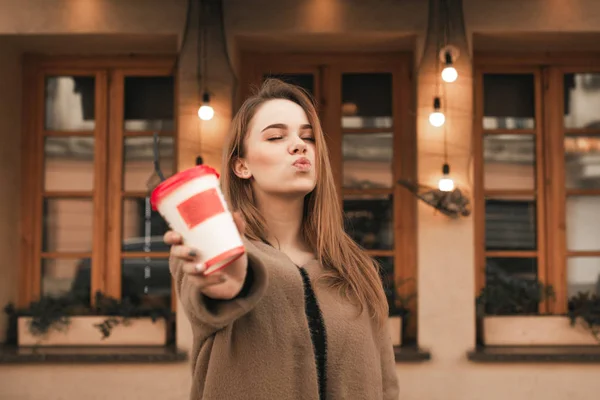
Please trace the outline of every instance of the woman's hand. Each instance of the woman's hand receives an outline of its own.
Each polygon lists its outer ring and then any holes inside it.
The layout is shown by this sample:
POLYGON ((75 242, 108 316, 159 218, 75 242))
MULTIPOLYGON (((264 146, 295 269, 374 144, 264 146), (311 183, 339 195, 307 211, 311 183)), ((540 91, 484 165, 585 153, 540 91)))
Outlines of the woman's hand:
MULTIPOLYGON (((248 261, 246 253, 226 267, 209 275, 204 275, 205 266, 199 262, 201 255, 198 250, 184 245, 181 235, 173 231, 168 231, 164 236, 165 243, 171 245, 171 256, 182 261, 178 266, 183 272, 187 274, 189 281, 196 285, 205 296, 215 299, 222 299, 227 300, 232 299, 238 295, 244 283, 247 272, 248 261)), ((239 213, 233 213, 233 217, 239 232, 242 237, 245 229, 245 224, 239 213)))

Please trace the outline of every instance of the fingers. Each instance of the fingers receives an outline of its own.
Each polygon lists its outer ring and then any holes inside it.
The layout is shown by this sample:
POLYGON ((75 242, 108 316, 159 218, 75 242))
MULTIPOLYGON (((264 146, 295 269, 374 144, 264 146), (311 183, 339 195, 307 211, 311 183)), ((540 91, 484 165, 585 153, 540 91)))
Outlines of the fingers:
POLYGON ((188 274, 188 279, 194 283, 197 287, 201 289, 226 282, 226 277, 223 273, 217 272, 213 274, 209 275, 203 275, 204 268, 203 270, 204 265, 192 262, 186 262, 181 267, 184 273, 188 274))
POLYGON ((175 257, 187 261, 197 261, 200 255, 198 251, 194 249, 184 245, 174 245, 171 249, 171 254, 175 257))
POLYGON ((166 232, 163 238, 163 239, 166 244, 173 245, 183 244, 183 239, 179 233, 173 231, 169 231, 167 232, 166 232))
POLYGON ((225 283, 226 281, 225 276, 219 275, 212 275, 208 276, 200 275, 188 275, 189 279, 201 290, 209 287, 225 283))

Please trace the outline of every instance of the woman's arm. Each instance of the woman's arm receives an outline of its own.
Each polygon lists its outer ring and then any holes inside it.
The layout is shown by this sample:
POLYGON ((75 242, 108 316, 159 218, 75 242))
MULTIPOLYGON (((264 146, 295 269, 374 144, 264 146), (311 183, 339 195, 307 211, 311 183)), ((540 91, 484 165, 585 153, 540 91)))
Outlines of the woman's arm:
POLYGON ((170 260, 170 269, 176 284, 177 294, 194 329, 201 328, 203 335, 207 336, 223 328, 253 309, 265 292, 268 282, 267 271, 261 260, 253 244, 244 239, 244 243, 248 259, 248 268, 243 285, 237 296, 229 300, 214 299, 207 296, 193 280, 193 276, 183 271, 183 261, 173 256, 170 260))

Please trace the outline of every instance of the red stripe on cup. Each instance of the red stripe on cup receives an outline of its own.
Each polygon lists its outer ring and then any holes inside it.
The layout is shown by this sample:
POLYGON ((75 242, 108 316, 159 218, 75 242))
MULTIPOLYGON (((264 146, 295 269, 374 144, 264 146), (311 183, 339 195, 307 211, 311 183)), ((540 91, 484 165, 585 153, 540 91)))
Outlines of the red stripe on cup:
POLYGON ((205 262, 205 275, 207 276, 221 270, 230 265, 242 256, 245 252, 245 246, 240 246, 227 251, 205 262), (229 258, 229 260, 216 268, 212 267, 215 265, 229 258))
POLYGON ((189 229, 192 229, 206 220, 226 211, 216 189, 212 188, 196 194, 178 205, 178 211, 187 225, 189 229))

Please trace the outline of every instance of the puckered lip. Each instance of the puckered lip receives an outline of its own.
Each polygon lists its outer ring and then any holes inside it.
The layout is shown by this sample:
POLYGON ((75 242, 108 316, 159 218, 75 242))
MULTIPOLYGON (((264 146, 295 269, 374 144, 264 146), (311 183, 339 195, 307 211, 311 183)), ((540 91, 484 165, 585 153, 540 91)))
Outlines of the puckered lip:
POLYGON ((310 160, 304 157, 298 159, 291 165, 296 166, 300 166, 298 165, 306 166, 310 166, 311 164, 310 160))

